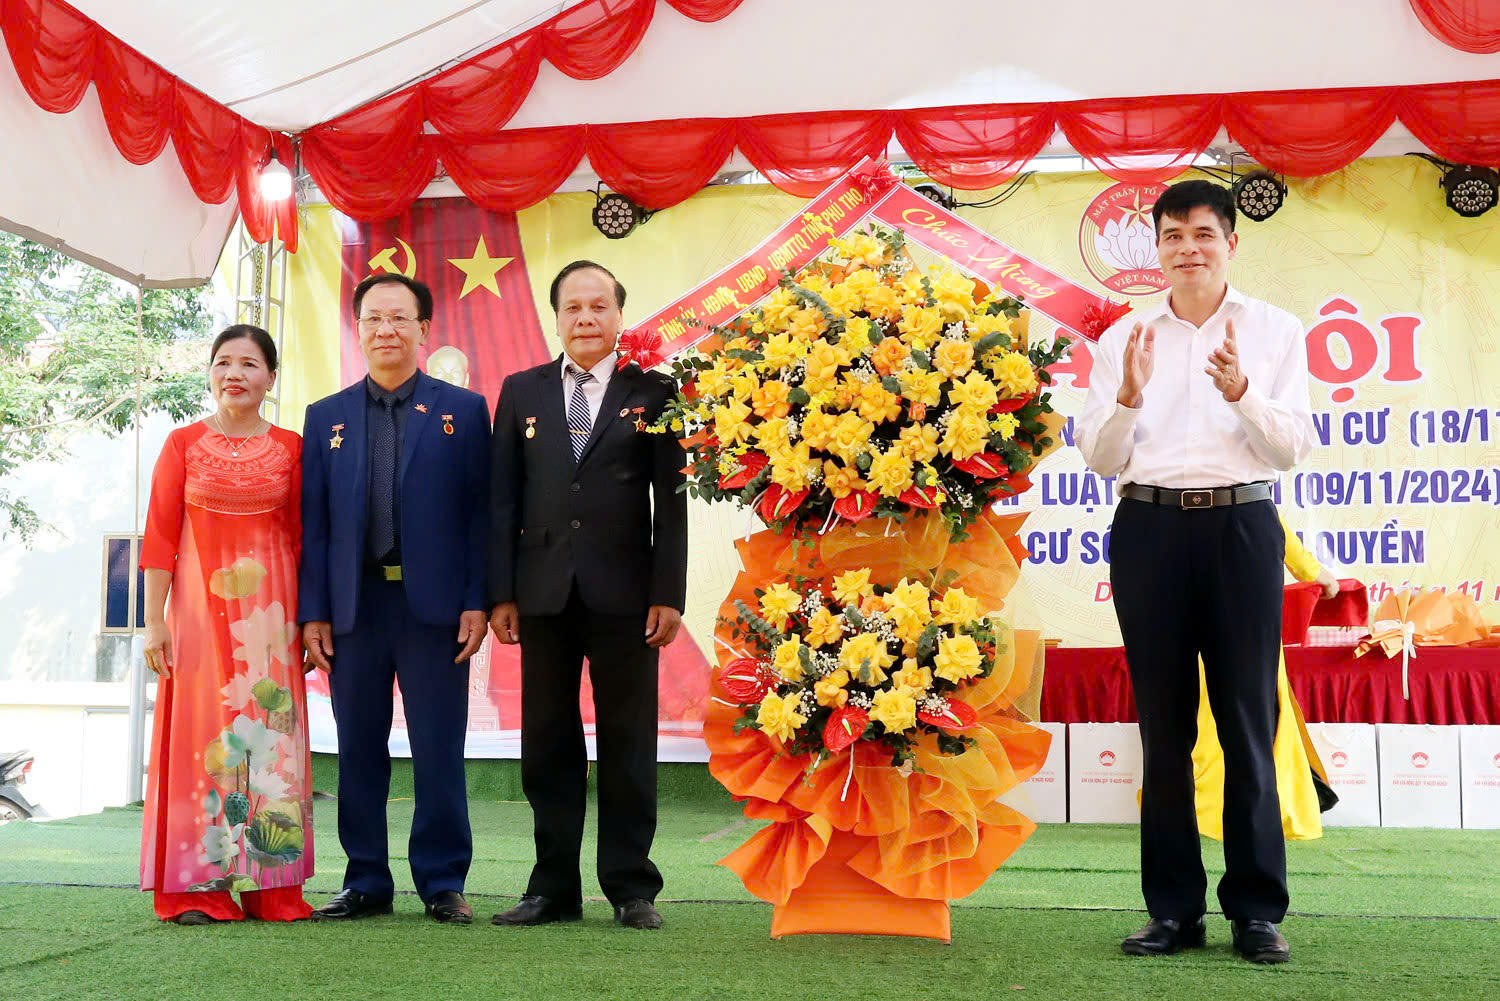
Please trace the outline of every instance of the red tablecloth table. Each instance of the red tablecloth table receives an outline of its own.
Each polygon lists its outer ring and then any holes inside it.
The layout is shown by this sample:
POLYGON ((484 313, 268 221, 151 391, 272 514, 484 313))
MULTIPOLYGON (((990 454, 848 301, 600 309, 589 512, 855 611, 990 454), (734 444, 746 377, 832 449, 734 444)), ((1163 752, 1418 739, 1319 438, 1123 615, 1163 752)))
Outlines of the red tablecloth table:
MULTIPOLYGON (((1402 699, 1401 658, 1386 659, 1378 649, 1356 659, 1351 647, 1287 647, 1286 657, 1289 682, 1308 722, 1334 722, 1460 724, 1500 724, 1500 648, 1420 647, 1409 665, 1410 700, 1402 699)), ((1137 718, 1123 648, 1048 648, 1040 719, 1049 722, 1135 722, 1137 718)))

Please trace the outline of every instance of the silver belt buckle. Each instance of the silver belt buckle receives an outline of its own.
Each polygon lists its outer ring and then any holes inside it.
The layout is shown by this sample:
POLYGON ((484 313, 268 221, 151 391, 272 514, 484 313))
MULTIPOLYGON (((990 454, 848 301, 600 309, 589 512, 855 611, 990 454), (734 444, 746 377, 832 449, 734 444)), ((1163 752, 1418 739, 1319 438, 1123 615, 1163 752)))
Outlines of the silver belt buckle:
POLYGON ((1213 489, 1203 490, 1183 490, 1180 494, 1180 505, 1182 509, 1195 509, 1210 508, 1214 506, 1213 489))

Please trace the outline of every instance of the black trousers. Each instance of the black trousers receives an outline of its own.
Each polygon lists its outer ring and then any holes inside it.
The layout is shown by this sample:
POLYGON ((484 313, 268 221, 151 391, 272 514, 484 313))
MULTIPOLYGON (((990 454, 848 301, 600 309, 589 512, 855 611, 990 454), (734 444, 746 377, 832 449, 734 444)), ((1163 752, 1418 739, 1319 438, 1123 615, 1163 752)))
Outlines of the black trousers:
POLYGON ((649 857, 657 820, 657 723, 658 651, 644 643, 645 615, 603 615, 585 607, 575 584, 566 609, 559 615, 521 616, 520 625, 522 664, 522 788, 533 810, 536 860, 526 893, 550 897, 569 907, 581 900, 580 857, 586 806, 587 758, 579 705, 582 662, 588 660, 596 713, 598 828, 597 874, 601 888, 613 904, 637 898, 653 901, 662 888, 662 877, 649 857))
POLYGON ((1207 882, 1200 854, 1191 752, 1196 740, 1200 656, 1225 761, 1223 833, 1226 872, 1217 889, 1221 908, 1229 919, 1282 921, 1288 905, 1284 842, 1272 747, 1279 713, 1276 691, 1285 536, 1270 500, 1194 511, 1122 498, 1114 518, 1110 545, 1112 590, 1137 705, 1144 756, 1141 820, 1142 888, 1152 917, 1190 921, 1204 913, 1207 882))

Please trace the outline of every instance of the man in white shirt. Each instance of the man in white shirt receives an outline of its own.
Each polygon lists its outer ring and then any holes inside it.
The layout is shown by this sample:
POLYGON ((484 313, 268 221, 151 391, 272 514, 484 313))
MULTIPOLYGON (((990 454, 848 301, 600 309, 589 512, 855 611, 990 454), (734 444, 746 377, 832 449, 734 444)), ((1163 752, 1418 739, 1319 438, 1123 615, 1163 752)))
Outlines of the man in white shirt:
POLYGON ((1153 207, 1160 261, 1171 291, 1160 307, 1116 324, 1099 340, 1087 403, 1077 428, 1078 446, 1090 468, 1121 483, 1110 543, 1112 590, 1134 688, 1144 752, 1142 807, 1142 886, 1151 921, 1121 944, 1128 955, 1163 955, 1204 944, 1207 882, 1199 851, 1191 754, 1195 738, 1200 656, 1225 758, 1224 844, 1226 871, 1217 892, 1238 953, 1256 963, 1285 963, 1290 949, 1277 927, 1288 907, 1285 854, 1272 748, 1276 724, 1284 533, 1270 497, 1270 481, 1308 456, 1312 440, 1304 330, 1295 316, 1234 290, 1225 276, 1238 244, 1231 192, 1206 180, 1171 185, 1153 207))

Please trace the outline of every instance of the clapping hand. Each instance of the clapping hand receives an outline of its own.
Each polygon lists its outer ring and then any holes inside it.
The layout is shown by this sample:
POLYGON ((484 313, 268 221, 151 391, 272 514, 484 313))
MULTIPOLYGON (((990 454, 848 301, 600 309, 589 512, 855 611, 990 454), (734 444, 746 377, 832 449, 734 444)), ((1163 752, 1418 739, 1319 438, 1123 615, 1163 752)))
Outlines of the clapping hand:
POLYGON ((1242 398, 1248 386, 1248 379, 1241 371, 1237 351, 1234 327, 1232 320, 1226 322, 1226 331, 1223 343, 1210 354, 1209 359, 1210 364, 1204 370, 1212 379, 1216 388, 1221 392, 1226 402, 1235 403, 1242 398))
POLYGON ((1143 389, 1151 377, 1154 367, 1154 327, 1145 327, 1138 321, 1134 326, 1128 339, 1123 358, 1122 382, 1117 397, 1117 403, 1132 409, 1141 407, 1143 389))

